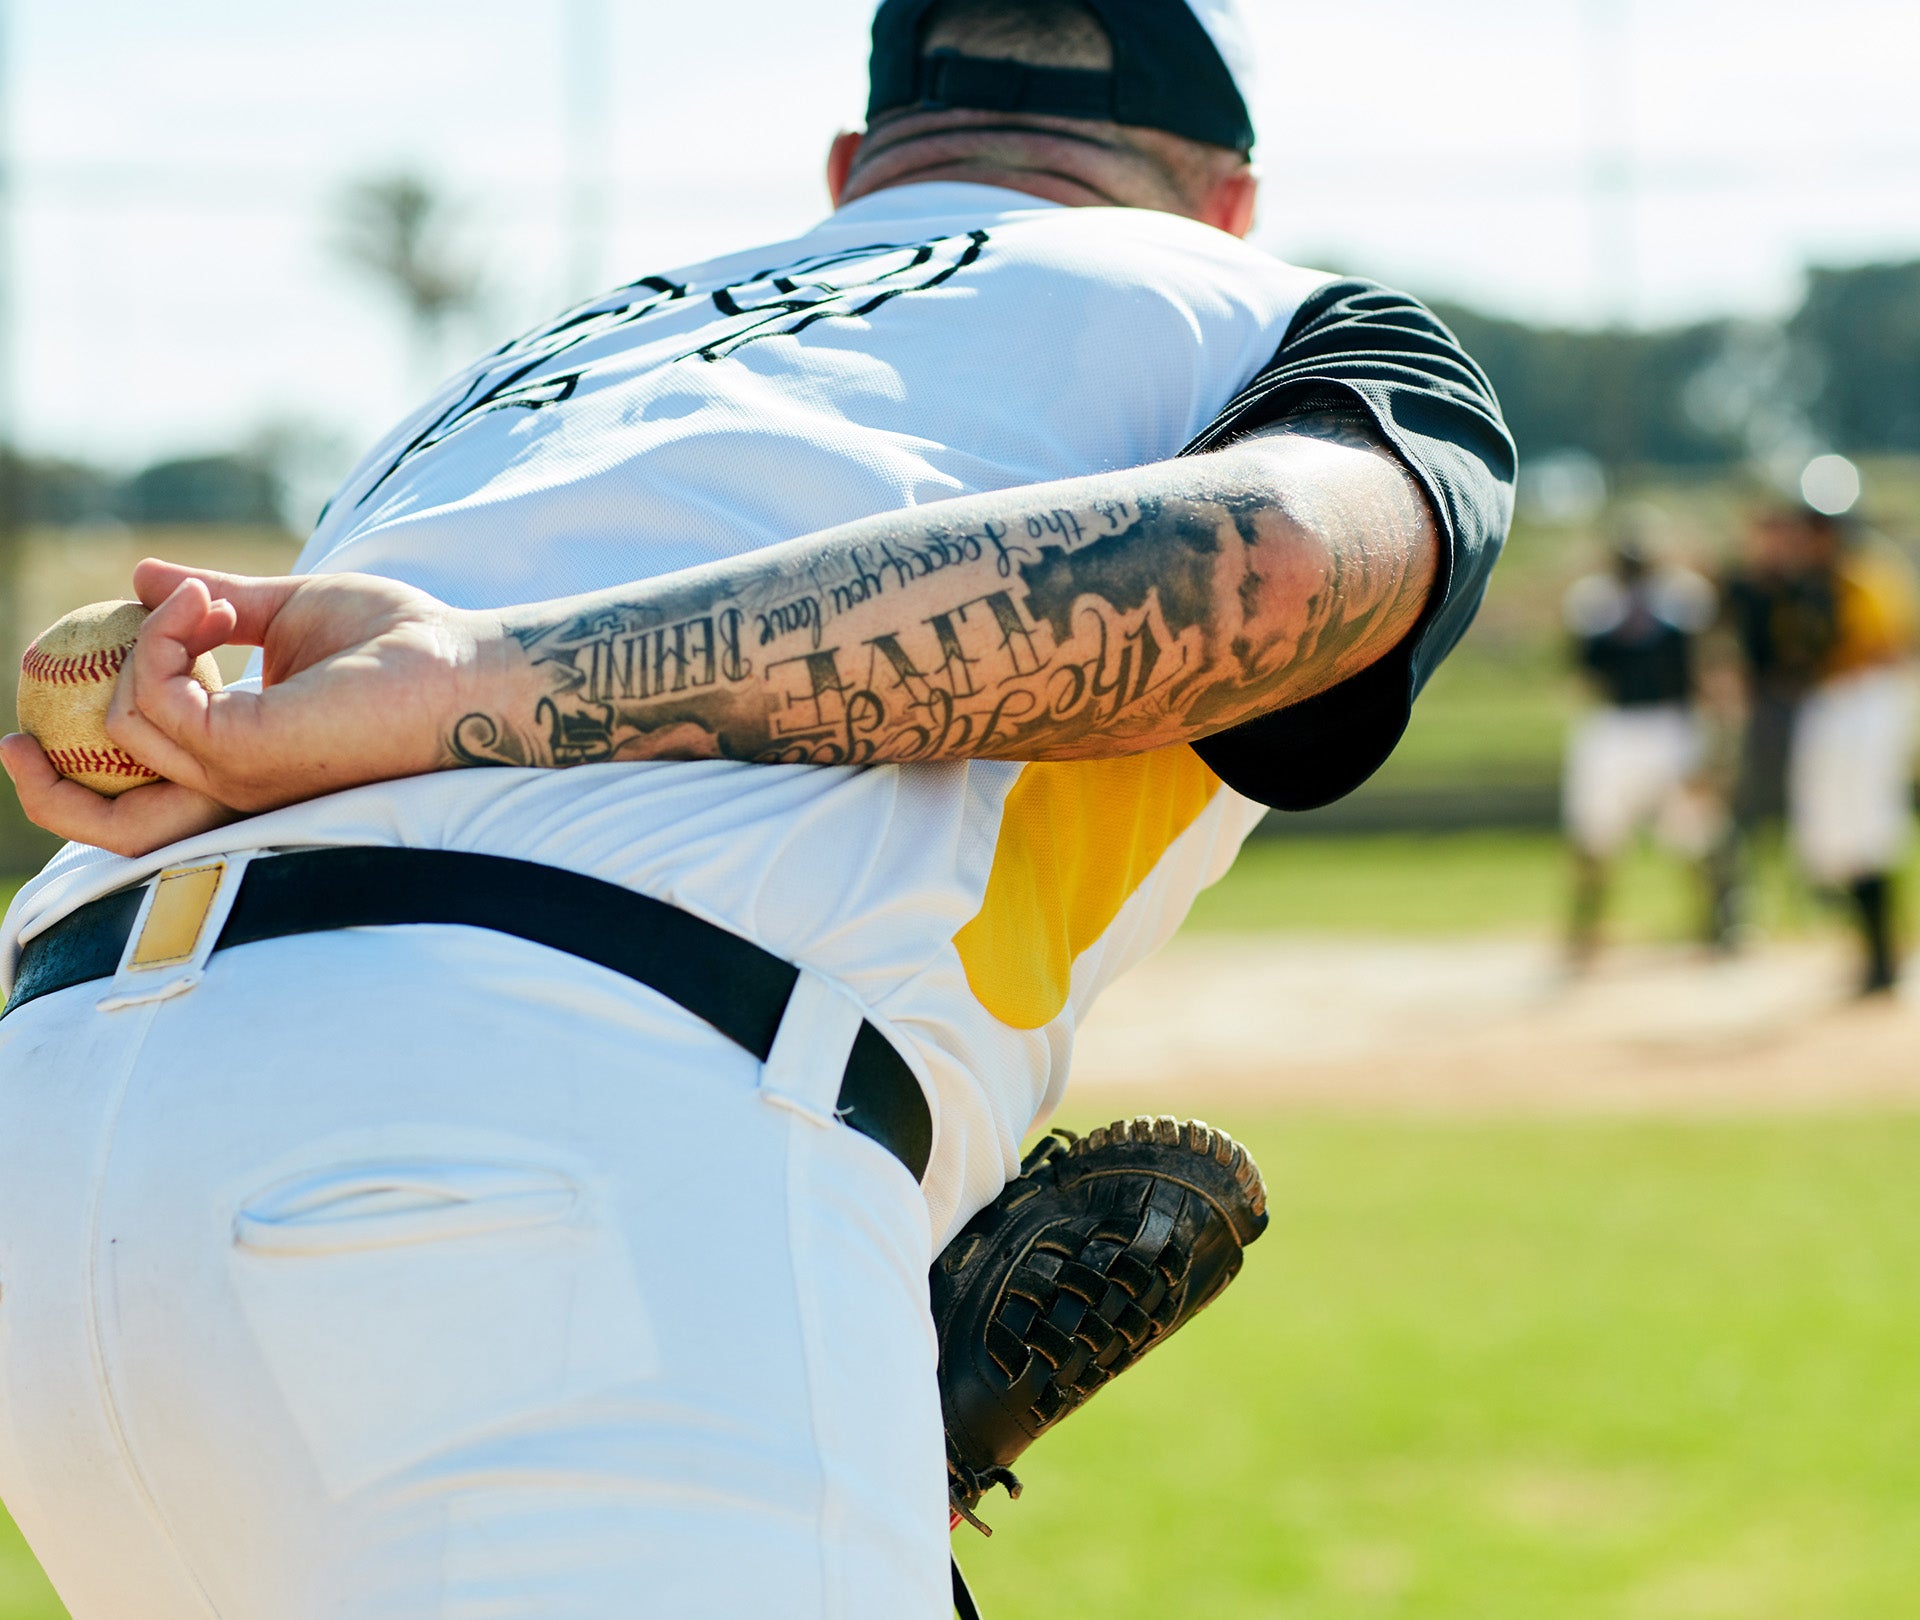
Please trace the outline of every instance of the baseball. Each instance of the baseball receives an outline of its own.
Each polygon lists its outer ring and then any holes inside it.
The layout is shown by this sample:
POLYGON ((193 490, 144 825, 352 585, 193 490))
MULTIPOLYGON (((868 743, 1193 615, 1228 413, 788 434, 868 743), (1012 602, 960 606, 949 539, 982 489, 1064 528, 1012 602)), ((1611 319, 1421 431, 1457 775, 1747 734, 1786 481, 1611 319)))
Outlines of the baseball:
MULTIPOLYGON (((109 798, 160 777, 115 745, 106 734, 106 717, 117 679, 149 610, 136 601, 106 601, 73 610, 43 632, 24 654, 17 700, 18 724, 38 741, 61 774, 109 798)), ((223 684, 211 655, 202 655, 194 665, 193 676, 210 691, 219 691, 223 684)))

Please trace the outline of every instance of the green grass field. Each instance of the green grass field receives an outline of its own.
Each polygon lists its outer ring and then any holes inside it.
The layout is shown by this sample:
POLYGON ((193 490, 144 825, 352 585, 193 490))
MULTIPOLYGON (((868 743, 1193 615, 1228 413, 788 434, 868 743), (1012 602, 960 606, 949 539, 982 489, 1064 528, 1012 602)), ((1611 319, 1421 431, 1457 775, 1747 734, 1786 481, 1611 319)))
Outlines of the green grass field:
MULTIPOLYGON (((1250 841, 1227 878, 1199 898, 1188 923, 1190 929, 1384 935, 1554 934, 1563 924, 1569 871, 1565 848, 1554 834, 1486 832, 1337 838, 1269 838, 1250 841)), ((1635 942, 1691 939, 1698 928, 1702 901, 1696 874, 1673 856, 1643 847, 1621 859, 1608 924, 1614 937, 1635 942)), ((1756 863, 1753 920, 1765 936, 1791 937, 1831 923, 1830 914, 1794 875, 1779 848, 1767 846, 1756 863)), ((1909 868, 1909 889, 1920 868, 1909 868)))
POLYGON ((0 1620, 61 1620, 64 1612, 10 1523, 0 1516, 0 1620))
POLYGON ((1025 1498, 988 1511, 996 1539, 959 1542, 989 1612, 1006 1620, 1126 1620, 1202 1614, 1212 1620, 1886 1620, 1920 1612, 1920 1397, 1920 1119, 1874 1118, 1743 1124, 1422 1124, 1275 1117, 1239 1120, 1273 1187, 1274 1224, 1238 1286, 1212 1314, 1030 1454, 1025 1498))
MULTIPOLYGON (((1920 1397, 1920 1118, 1873 1117, 1716 1124, 1422 1124, 1296 1116, 1230 1118, 1260 1156, 1273 1191, 1273 1226, 1237 1287, 1209 1315, 1029 1455, 1025 1499, 988 1508, 997 1536, 958 1542, 993 1620, 1670 1620, 1894 1620, 1920 1611, 1920 1397)), ((0 1556, 0 1618, 54 1620, 59 1612, 11 1541, 0 1556)))

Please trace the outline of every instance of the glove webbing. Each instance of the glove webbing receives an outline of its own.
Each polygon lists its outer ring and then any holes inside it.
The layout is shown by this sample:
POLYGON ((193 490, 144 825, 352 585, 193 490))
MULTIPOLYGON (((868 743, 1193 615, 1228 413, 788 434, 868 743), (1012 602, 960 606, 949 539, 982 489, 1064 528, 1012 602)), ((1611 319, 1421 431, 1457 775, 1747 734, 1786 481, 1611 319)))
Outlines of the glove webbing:
POLYGON ((1051 1423, 1132 1364, 1176 1320, 1191 1259, 1181 1246, 1169 1244, 1190 1192, 1168 1180, 1152 1182, 1143 1208, 1112 1210, 1072 1224, 1067 1233, 1051 1233, 1010 1276, 1001 1305, 986 1330, 986 1350, 1010 1384, 1009 1397, 1026 1405, 1036 1429, 1051 1423))
MULTIPOLYGON (((1172 1183, 1153 1182, 1144 1210, 1131 1217, 1122 1209, 1079 1224, 1077 1251, 1053 1237, 1043 1241, 1009 1279, 1005 1299, 986 1333, 988 1352, 1041 1427, 1082 1402, 1134 1361, 1175 1318, 1190 1259, 1182 1250, 1167 1251, 1188 1192, 1172 1183)), ((956 1559, 952 1563, 954 1609, 959 1620, 980 1620, 979 1610, 956 1559)), ((1020 1487, 1008 1470, 996 1469, 996 1478, 965 1481, 977 1491, 992 1483, 1005 1483, 1016 1496, 1020 1487)))

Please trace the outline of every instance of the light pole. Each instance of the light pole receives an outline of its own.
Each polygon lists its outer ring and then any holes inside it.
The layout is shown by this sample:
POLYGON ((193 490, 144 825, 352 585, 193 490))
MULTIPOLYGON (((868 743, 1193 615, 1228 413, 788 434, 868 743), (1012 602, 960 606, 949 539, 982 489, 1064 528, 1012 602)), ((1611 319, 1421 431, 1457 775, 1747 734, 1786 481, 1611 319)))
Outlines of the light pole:
POLYGON ((10 7, 0 0, 0 653, 10 661, 18 651, 19 587, 23 538, 23 474, 16 421, 13 218, 14 182, 12 123, 10 7))
POLYGON ((1637 314, 1637 258, 1632 101, 1633 84, 1630 0, 1584 0, 1584 33, 1587 116, 1589 244, 1592 307, 1599 324, 1629 326, 1637 314))
POLYGON ((610 23, 607 0, 565 0, 565 89, 568 169, 567 272, 569 299, 584 299, 600 289, 604 276, 610 197, 611 96, 610 23))
MULTIPOLYGON (((25 477, 18 435, 14 306, 16 294, 13 231, 15 168, 12 134, 11 10, 6 0, 0 0, 0 669, 17 670, 20 651, 21 586, 25 537, 25 477)), ((40 864, 53 850, 48 836, 27 823, 11 793, 0 794, 0 869, 25 872, 40 864)), ((14 720, 14 679, 0 680, 0 709, 11 731, 14 720)))

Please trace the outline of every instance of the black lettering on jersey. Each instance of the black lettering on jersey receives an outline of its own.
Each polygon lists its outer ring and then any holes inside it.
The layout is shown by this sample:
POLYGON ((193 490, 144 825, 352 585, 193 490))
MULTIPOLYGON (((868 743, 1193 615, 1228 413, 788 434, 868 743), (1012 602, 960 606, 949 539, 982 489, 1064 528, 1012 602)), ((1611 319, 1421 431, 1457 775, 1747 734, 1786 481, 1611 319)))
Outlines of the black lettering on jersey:
POLYGON ((591 362, 556 375, 544 369, 567 352, 698 298, 709 300, 716 319, 709 336, 674 360, 719 361, 756 342, 778 336, 796 336, 821 321, 863 319, 896 298, 936 288, 979 260, 990 237, 979 230, 917 243, 880 243, 807 258, 735 281, 703 287, 649 275, 505 344, 478 367, 460 396, 406 444, 357 499, 362 507, 400 468, 493 410, 515 408, 538 410, 566 402, 593 371, 591 362))
POLYGON ((362 494, 355 506, 363 505, 402 465, 442 442, 481 415, 501 408, 541 409, 570 399, 589 368, 536 378, 532 375, 552 360, 583 343, 640 320, 688 296, 688 287, 651 275, 622 288, 588 307, 578 308, 498 349, 476 373, 461 397, 410 441, 362 494))
POLYGON ((550 358, 582 343, 643 319, 691 295, 689 286, 650 275, 581 306, 501 347, 496 356, 550 358))
POLYGON ((977 229, 963 237, 941 238, 917 244, 880 244, 812 258, 714 289, 711 296, 717 313, 739 323, 735 328, 700 345, 687 356, 715 362, 767 337, 796 335, 822 320, 863 318, 897 297, 937 287, 980 259, 989 235, 977 229))
POLYGON ((449 411, 411 441, 360 498, 356 505, 363 505, 402 465, 451 436, 478 416, 498 410, 515 408, 539 410, 571 398, 585 373, 584 369, 534 379, 525 375, 536 367, 529 365, 516 370, 479 395, 470 395, 460 407, 449 411))

